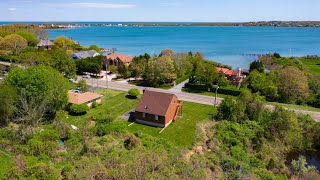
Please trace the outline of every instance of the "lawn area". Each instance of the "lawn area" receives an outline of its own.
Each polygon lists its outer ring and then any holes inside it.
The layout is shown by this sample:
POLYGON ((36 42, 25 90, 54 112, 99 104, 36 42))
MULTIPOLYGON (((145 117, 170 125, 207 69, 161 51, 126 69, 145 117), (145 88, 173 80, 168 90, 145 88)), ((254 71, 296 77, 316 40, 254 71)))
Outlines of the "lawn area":
POLYGON ((320 76, 320 58, 318 59, 311 59, 301 58, 301 60, 304 65, 307 69, 307 70, 313 74, 318 75, 320 76))
POLYGON ((123 115, 133 109, 134 109, 139 100, 135 99, 130 99, 126 98, 126 92, 112 90, 106 89, 101 89, 96 91, 96 92, 104 95, 101 105, 95 108, 89 110, 87 114, 82 116, 74 116, 68 115, 68 123, 76 126, 80 128, 85 127, 88 119, 93 116, 94 118, 100 114, 109 114, 116 118, 112 126, 117 127, 123 127, 123 130, 133 133, 139 132, 150 135, 155 137, 164 139, 174 147, 182 147, 187 148, 192 146, 195 139, 196 127, 199 122, 201 122, 212 119, 212 116, 216 111, 213 106, 203 105, 195 103, 188 102, 184 102, 183 111, 183 117, 179 119, 173 123, 169 126, 160 134, 161 128, 159 128, 143 125, 138 124, 134 124, 131 126, 127 126, 131 123, 126 120, 119 117, 123 115))
MULTIPOLYGON (((213 106, 203 105, 195 103, 188 102, 184 102, 183 109, 183 117, 179 119, 171 124, 159 135, 161 128, 157 128, 139 124, 134 124, 128 127, 128 131, 133 133, 140 132, 164 139, 169 143, 174 146, 178 147, 189 148, 193 145, 195 139, 196 127, 199 122, 203 122, 207 120, 211 120, 213 115, 216 111, 213 106)), ((129 122, 126 123, 129 124, 129 122)))
POLYGON ((272 102, 267 102, 267 104, 272 105, 278 105, 283 107, 286 108, 301 110, 312 111, 316 112, 320 112, 320 109, 318 108, 316 108, 308 106, 299 105, 291 104, 287 104, 272 102))
MULTIPOLYGON (((193 90, 184 88, 182 88, 182 91, 185 92, 196 94, 210 96, 215 96, 215 93, 214 92, 204 91, 193 90)), ((217 97, 221 98, 225 98, 231 95, 219 94, 218 92, 217 97)))
POLYGON ((108 114, 115 118, 122 115, 135 107, 138 101, 137 99, 130 99, 126 98, 126 92, 119 91, 106 89, 102 89, 95 91, 100 94, 104 95, 102 99, 102 104, 95 108, 89 110, 87 114, 83 116, 73 116, 69 115, 68 118, 68 122, 78 127, 82 127, 84 126, 86 122, 85 120, 89 119, 91 116, 95 117, 101 114, 104 115, 108 115, 108 114))
POLYGON ((3 179, 4 177, 4 173, 8 171, 14 164, 14 161, 12 156, 1 150, 0 151, 0 170, 1 168, 0 175, 0 179, 3 179))

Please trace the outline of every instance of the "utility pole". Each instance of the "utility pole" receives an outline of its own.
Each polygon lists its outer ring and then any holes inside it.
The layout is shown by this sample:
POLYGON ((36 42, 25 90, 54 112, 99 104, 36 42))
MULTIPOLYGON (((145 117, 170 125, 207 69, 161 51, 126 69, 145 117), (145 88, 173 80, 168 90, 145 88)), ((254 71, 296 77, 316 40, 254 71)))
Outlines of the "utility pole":
POLYGON ((107 73, 108 67, 108 60, 106 63, 106 85, 108 89, 108 71, 107 73))
POLYGON ((216 87, 215 96, 215 100, 214 105, 216 108, 217 104, 217 94, 219 87, 217 83, 216 87))

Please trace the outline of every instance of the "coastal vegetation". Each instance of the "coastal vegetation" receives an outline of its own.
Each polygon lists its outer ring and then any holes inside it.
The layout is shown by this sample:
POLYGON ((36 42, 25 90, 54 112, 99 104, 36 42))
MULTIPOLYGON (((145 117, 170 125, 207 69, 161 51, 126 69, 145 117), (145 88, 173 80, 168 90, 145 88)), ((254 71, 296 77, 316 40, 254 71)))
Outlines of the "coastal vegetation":
POLYGON ((265 96, 268 101, 284 103, 289 103, 301 105, 309 105, 318 108, 320 107, 319 101, 319 97, 320 78, 315 70, 318 68, 317 62, 318 62, 320 58, 316 57, 312 57, 292 58, 282 57, 278 54, 274 54, 272 55, 267 55, 260 58, 260 61, 256 61, 251 64, 250 74, 247 78, 246 86, 254 92, 258 92, 262 95, 265 96), (268 72, 264 72, 264 68, 268 70, 268 72), (256 64, 260 64, 258 68, 256 64))
MULTIPOLYGON (((320 125, 309 116, 296 114, 277 106, 271 110, 266 106, 266 100, 311 105, 316 106, 319 101, 319 78, 313 67, 318 63, 313 63, 310 58, 299 59, 282 57, 278 54, 270 55, 252 63, 250 73, 241 88, 230 84, 224 76, 216 71, 216 67, 221 65, 205 60, 200 53, 177 54, 168 49, 153 57, 147 54, 135 57, 130 67, 112 67, 115 73, 119 73, 124 77, 134 77, 141 83, 155 87, 190 78, 186 88, 202 91, 214 91, 219 84, 219 92, 235 96, 226 96, 221 105, 216 107, 183 101, 182 117, 168 127, 160 134, 161 129, 133 123, 126 117, 136 106, 140 98, 139 89, 133 89, 128 92, 124 92, 106 89, 97 89, 96 92, 103 95, 101 104, 90 107, 86 105, 68 105, 68 90, 73 86, 84 92, 89 89, 84 80, 72 85, 67 79, 86 72, 100 74, 102 56, 75 61, 69 57, 70 53, 84 48, 65 37, 57 38, 55 46, 51 49, 35 48, 30 38, 16 34, 20 29, 4 36, 13 39, 20 46, 2 45, 2 38, 0 49, 6 54, 1 54, 1 59, 22 64, 25 68, 12 66, 7 69, 9 72, 0 85, 0 179, 290 179, 320 179, 317 168, 310 165, 302 155, 292 160, 286 156, 292 152, 311 151, 319 152, 320 148, 320 125)), ((97 49, 93 45, 90 49, 97 49)))
POLYGON ((159 134, 160 129, 138 124, 128 125, 132 122, 122 119, 122 115, 134 108, 138 102, 138 99, 126 98, 126 92, 110 90, 98 90, 103 96, 102 105, 88 110, 86 114, 67 114, 64 110, 57 112, 53 121, 43 121, 32 127, 28 135, 22 122, 12 121, 12 116, 6 125, 2 126, 0 130, 1 150, 3 162, 13 162, 4 164, 0 174, 2 178, 8 179, 33 177, 39 179, 85 179, 89 178, 98 179, 131 179, 133 174, 135 178, 146 179, 150 178, 201 179, 211 178, 222 179, 241 179, 249 177, 261 179, 286 179, 290 177, 296 177, 305 178, 318 176, 316 169, 304 163, 302 168, 297 168, 298 158, 292 163, 286 161, 286 154, 293 151, 304 150, 316 150, 319 146, 317 133, 320 126, 308 116, 296 115, 279 107, 273 112, 265 108, 263 98, 258 95, 247 92, 243 93, 237 98, 227 98, 218 109, 206 105, 184 102, 183 117, 171 125, 163 132, 159 134), (76 126, 77 130, 71 128, 71 125, 76 126), (59 136, 63 143, 59 142, 59 136))

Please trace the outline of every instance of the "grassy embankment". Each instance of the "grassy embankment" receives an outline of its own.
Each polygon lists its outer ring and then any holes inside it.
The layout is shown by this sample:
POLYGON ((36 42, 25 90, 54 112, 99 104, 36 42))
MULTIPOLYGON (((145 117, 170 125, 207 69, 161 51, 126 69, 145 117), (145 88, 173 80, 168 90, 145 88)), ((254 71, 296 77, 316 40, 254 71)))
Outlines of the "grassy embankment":
POLYGON ((320 58, 316 59, 311 59, 301 58, 301 60, 304 65, 304 66, 307 70, 308 71, 313 74, 318 75, 320 76, 320 58))

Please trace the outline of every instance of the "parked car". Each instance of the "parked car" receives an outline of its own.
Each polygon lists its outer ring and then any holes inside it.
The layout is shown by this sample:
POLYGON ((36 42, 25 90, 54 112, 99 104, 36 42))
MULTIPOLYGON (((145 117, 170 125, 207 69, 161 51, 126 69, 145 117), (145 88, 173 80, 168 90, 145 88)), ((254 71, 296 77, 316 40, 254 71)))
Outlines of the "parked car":
POLYGON ((81 91, 77 89, 72 89, 71 91, 75 93, 81 93, 81 91))
POLYGON ((90 79, 91 78, 90 75, 83 75, 82 78, 90 79))

